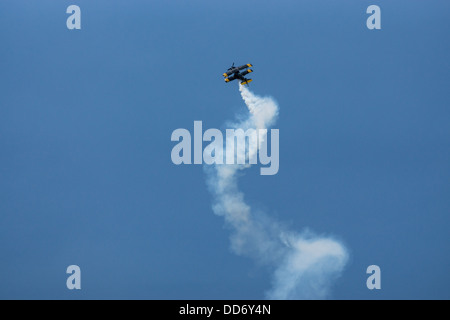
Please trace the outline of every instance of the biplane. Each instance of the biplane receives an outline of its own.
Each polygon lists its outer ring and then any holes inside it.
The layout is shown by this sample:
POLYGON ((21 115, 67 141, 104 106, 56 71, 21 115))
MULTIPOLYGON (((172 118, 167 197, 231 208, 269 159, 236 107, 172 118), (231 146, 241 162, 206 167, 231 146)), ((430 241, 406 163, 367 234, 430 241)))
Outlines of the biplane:
POLYGON ((237 67, 236 68, 233 61, 232 67, 228 68, 227 70, 223 75, 225 79, 224 79, 227 83, 237 79, 241 80, 240 84, 243 85, 247 84, 248 85, 252 80, 253 79, 248 79, 244 76, 254 71, 251 69, 252 65, 253 64, 248 64, 237 67), (244 70, 245 68, 246 70, 241 72, 241 70, 244 70))

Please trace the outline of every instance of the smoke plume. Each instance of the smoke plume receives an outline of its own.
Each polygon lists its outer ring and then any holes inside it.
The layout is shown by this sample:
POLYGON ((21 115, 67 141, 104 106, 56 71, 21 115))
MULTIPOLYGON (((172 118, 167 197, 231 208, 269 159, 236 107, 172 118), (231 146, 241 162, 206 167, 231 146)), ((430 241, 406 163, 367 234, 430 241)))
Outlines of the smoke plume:
MULTIPOLYGON (((213 208, 214 213, 224 218, 232 233, 230 237, 233 252, 253 258, 259 263, 266 265, 274 272, 271 289, 266 292, 266 298, 271 299, 323 299, 329 296, 330 287, 334 281, 342 272, 348 260, 348 254, 346 248, 339 242, 331 237, 319 236, 309 231, 304 231, 300 233, 288 230, 283 224, 274 220, 264 213, 253 209, 246 203, 243 193, 239 190, 237 180, 239 173, 250 165, 223 165, 212 166, 205 168, 209 187, 214 197, 213 208)), ((244 86, 240 85, 240 92, 249 112, 245 117, 231 126, 245 130, 250 128, 257 129, 266 129, 274 124, 278 114, 278 105, 272 98, 256 96, 244 86)), ((258 152, 259 141, 256 148, 249 147, 246 151, 249 155, 258 152)), ((230 145, 227 140, 226 147, 230 145)))

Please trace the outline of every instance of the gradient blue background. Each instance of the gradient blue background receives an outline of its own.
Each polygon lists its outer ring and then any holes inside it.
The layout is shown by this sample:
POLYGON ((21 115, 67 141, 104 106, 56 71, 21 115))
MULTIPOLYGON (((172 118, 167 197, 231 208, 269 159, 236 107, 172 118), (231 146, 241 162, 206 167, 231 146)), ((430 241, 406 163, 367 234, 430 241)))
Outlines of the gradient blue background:
POLYGON ((225 122, 246 111, 235 84, 225 84, 221 75, 232 62, 254 64, 252 91, 260 96, 271 95, 280 105, 280 115, 276 127, 280 129, 280 172, 274 176, 259 176, 259 167, 251 168, 239 182, 248 202, 300 231, 307 227, 320 234, 333 235, 342 240, 350 251, 350 260, 341 278, 332 287, 331 299, 450 299, 450 266, 450 125, 449 1, 329 1, 172 1, 12 1, 0 0, 0 299, 261 299, 270 287, 271 273, 245 257, 236 256, 229 250, 229 234, 221 217, 214 216, 202 166, 175 166, 170 160, 172 130, 179 128, 193 129, 193 120, 202 120, 204 128, 224 128, 225 122), (82 267, 82 290, 72 292, 66 288, 66 267, 74 263, 82 267), (366 28, 366 8, 373 3, 382 9, 382 29, 371 31, 366 28), (366 268, 375 263, 382 270, 382 289, 371 291, 366 288, 366 268), (66 8, 73 3, 81 7, 82 30, 66 29, 66 8))

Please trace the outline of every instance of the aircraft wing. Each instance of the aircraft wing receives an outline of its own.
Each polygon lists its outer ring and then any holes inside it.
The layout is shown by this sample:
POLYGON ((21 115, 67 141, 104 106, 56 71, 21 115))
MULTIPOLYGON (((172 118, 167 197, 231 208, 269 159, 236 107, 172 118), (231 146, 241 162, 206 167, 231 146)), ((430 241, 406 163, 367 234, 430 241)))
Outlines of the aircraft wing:
POLYGON ((253 72, 253 70, 252 69, 248 69, 244 71, 240 74, 244 76, 248 74, 249 73, 253 72))
POLYGON ((223 75, 225 78, 229 76, 229 75, 235 73, 231 71, 226 71, 228 72, 223 73, 223 75))
POLYGON ((232 76, 228 78, 225 78, 225 82, 229 82, 234 80, 237 78, 234 76, 232 76))
POLYGON ((252 64, 245 64, 247 65, 243 65, 237 68, 240 70, 241 70, 252 67, 252 64))

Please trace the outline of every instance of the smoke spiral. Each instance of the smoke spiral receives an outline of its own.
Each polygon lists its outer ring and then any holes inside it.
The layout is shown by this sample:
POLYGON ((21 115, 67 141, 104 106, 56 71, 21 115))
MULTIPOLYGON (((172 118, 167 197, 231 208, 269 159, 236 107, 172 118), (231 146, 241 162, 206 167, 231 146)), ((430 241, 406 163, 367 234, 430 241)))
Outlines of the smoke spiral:
MULTIPOLYGON (((329 295, 331 286, 334 281, 342 272, 348 260, 348 254, 346 248, 338 241, 330 237, 318 236, 308 230, 300 233, 290 231, 280 223, 274 220, 265 214, 254 210, 245 202, 244 195, 238 188, 237 173, 250 165, 229 165, 221 164, 206 168, 208 186, 214 198, 213 207, 214 213, 223 217, 226 223, 232 231, 230 238, 232 251, 237 254, 248 256, 263 264, 270 266, 273 272, 272 288, 266 292, 266 298, 271 299, 324 299, 329 295)), ((254 94, 245 86, 239 85, 240 93, 249 111, 248 116, 237 123, 233 124, 234 128, 250 129, 267 129, 275 123, 279 109, 277 104, 271 97, 261 97, 254 94)), ((258 151, 249 147, 248 154, 254 153, 258 151)), ((226 148, 231 144, 226 143, 226 148)))

